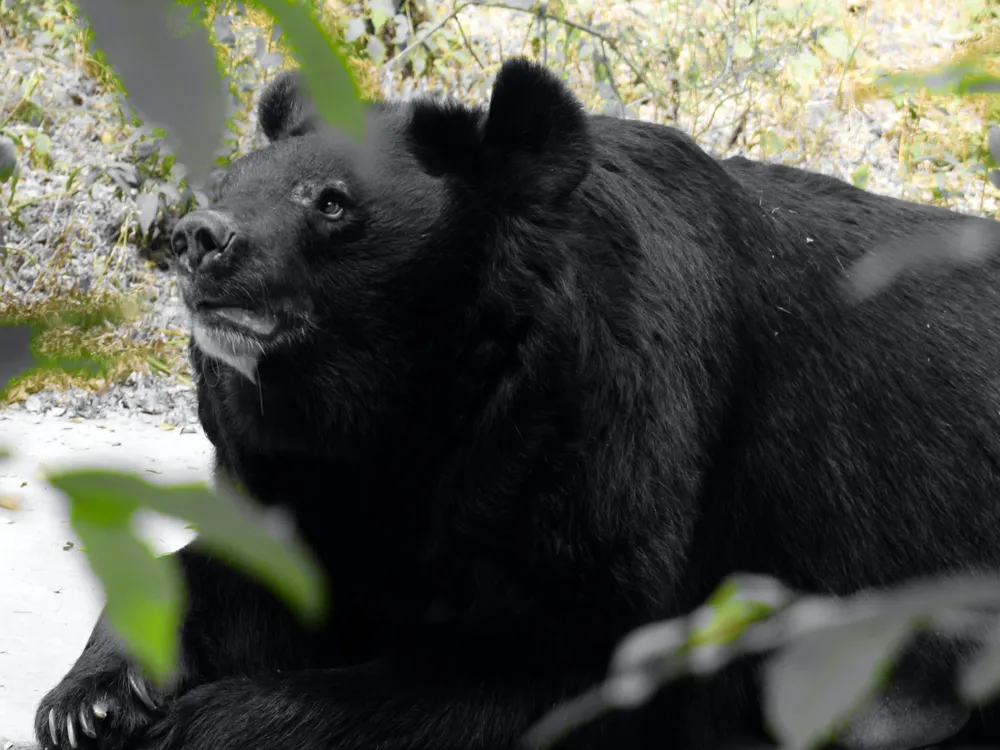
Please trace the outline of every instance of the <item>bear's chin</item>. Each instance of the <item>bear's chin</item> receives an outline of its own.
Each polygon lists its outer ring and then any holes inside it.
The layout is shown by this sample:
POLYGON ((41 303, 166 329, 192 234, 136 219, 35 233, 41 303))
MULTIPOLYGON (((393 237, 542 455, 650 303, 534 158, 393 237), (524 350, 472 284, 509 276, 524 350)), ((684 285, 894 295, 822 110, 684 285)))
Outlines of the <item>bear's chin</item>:
POLYGON ((265 350, 263 341, 258 337, 266 337, 276 329, 276 323, 266 318, 242 319, 246 316, 242 316, 237 320, 233 320, 234 325, 221 325, 201 319, 195 319, 192 328, 192 338, 194 343, 203 354, 231 366, 252 382, 256 383, 257 365, 265 350))

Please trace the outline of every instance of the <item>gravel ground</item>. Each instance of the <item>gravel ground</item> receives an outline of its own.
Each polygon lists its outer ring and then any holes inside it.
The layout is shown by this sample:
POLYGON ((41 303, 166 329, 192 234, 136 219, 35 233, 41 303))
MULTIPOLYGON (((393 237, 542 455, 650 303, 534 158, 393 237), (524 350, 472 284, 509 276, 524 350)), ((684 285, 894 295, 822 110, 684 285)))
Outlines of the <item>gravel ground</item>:
MULTIPOLYGON (((155 293, 157 300, 148 314, 116 333, 133 341, 148 341, 165 335, 162 330, 184 325, 183 310, 171 275, 149 267, 133 244, 116 241, 122 224, 135 212, 133 199, 115 194, 114 184, 102 179, 66 198, 67 170, 36 168, 22 158, 16 195, 19 201, 35 200, 19 211, 24 230, 11 223, 0 226, 7 245, 0 257, 0 299, 13 298, 27 302, 43 299, 53 284, 63 289, 111 289, 155 293), (57 278, 53 279, 49 271, 58 264, 57 278)), ((101 141, 114 103, 110 96, 98 92, 95 85, 71 60, 69 53, 43 38, 26 51, 0 41, 0 90, 19 91, 22 76, 36 74, 42 78, 32 97, 46 111, 59 119, 59 127, 51 129, 51 153, 54 163, 105 169, 121 159, 120 150, 101 141)), ((7 408, 37 413, 56 418, 98 418, 117 413, 129 413, 140 419, 164 421, 181 428, 196 429, 197 422, 192 389, 172 379, 134 372, 126 381, 98 394, 77 389, 65 392, 45 390, 7 408)))
MULTIPOLYGON (((105 170, 125 158, 120 141, 106 136, 115 102, 86 77, 59 40, 46 33, 31 39, 27 49, 0 41, 0 91, 18 92, 24 76, 40 77, 32 97, 58 124, 50 130, 53 169, 37 168, 23 159, 17 197, 36 201, 19 212, 25 229, 10 223, 0 229, 6 236, 6 251, 0 255, 0 297, 28 301, 46 295, 42 288, 57 283, 61 288, 143 290, 157 299, 146 316, 123 327, 117 334, 139 342, 163 339, 167 328, 186 328, 184 312, 171 274, 146 262, 133 239, 120 240, 121 226, 137 214, 133 196, 117 194, 113 183, 104 177, 66 197, 67 165, 105 170)), ((871 166, 870 190, 891 195, 904 196, 904 187, 898 173, 898 143, 882 136, 893 127, 897 114, 890 103, 873 103, 843 112, 830 107, 837 81, 822 81, 807 109, 811 130, 827 117, 826 138, 830 145, 807 166, 846 178, 864 161, 871 166)), ((193 389, 181 378, 135 373, 103 392, 45 390, 12 407, 54 418, 98 419, 110 414, 129 414, 152 423, 165 423, 184 430, 198 430, 193 389)), ((904 17, 890 12, 890 4, 872 2, 869 13, 874 55, 889 65, 930 64, 947 54, 956 39, 946 31, 946 21, 957 12, 950 3, 917 2, 904 17)), ((500 48, 506 57, 521 52, 524 40, 525 14, 472 9, 463 16, 466 34, 500 48)), ((433 90, 460 93, 471 100, 484 97, 489 81, 474 65, 442 78, 433 90)), ((727 152, 728 125, 706 134, 701 144, 717 153, 727 152)), ((406 95, 425 93, 387 74, 384 85, 387 92, 406 95)), ((240 140, 245 146, 255 141, 255 123, 247 123, 240 140)), ((623 24, 634 4, 620 4, 623 24)), ((251 48, 256 39, 242 36, 237 43, 251 48)), ((794 154, 781 160, 796 164, 794 154)), ((807 164, 804 154, 797 162, 807 164)))

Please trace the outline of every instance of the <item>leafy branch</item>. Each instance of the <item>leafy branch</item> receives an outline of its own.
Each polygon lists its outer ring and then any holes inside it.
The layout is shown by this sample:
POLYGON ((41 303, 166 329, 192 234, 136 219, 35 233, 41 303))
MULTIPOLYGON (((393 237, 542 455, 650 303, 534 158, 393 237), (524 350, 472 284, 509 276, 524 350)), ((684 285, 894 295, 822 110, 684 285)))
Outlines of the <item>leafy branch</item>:
POLYGON ((551 748, 572 731, 614 710, 631 709, 644 705, 661 687, 683 676, 707 676, 746 656, 770 654, 765 664, 765 714, 784 747, 811 747, 851 727, 853 721, 863 721, 866 701, 877 691, 895 658, 916 632, 928 630, 943 638, 968 638, 987 647, 958 671, 958 694, 972 704, 990 697, 1000 681, 1000 582, 995 576, 971 575, 912 582, 884 591, 864 591, 847 598, 797 595, 778 581, 765 576, 737 574, 728 578, 706 604, 691 614, 638 628, 620 643, 612 658, 608 677, 598 685, 557 707, 533 726, 524 739, 527 746, 536 750, 551 748))

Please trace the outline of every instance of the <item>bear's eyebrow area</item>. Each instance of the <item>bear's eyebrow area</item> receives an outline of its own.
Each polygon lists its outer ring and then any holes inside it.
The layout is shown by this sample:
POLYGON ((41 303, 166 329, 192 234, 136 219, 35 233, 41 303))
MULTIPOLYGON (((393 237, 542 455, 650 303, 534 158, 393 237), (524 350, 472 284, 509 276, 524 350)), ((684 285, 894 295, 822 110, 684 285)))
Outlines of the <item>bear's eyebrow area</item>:
POLYGON ((345 181, 337 179, 331 180, 305 179, 297 182, 291 191, 291 199, 295 202, 305 205, 312 205, 323 193, 335 192, 347 200, 351 200, 351 193, 345 181))

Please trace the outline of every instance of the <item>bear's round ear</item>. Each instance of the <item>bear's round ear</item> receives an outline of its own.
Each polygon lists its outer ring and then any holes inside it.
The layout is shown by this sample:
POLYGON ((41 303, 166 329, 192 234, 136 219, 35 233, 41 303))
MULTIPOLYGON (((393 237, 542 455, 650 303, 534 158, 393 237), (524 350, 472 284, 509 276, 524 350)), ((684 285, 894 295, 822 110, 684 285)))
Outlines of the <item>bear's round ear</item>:
POLYGON ((588 174, 593 156, 593 148, 586 114, 581 103, 563 83, 549 70, 525 58, 513 58, 504 63, 495 80, 489 110, 483 127, 482 144, 485 150, 492 184, 510 195, 533 200, 555 200, 573 191, 588 174))
POLYGON ((299 71, 285 70, 276 76, 261 94, 257 109, 259 124, 267 139, 272 142, 315 131, 317 126, 316 113, 313 105, 306 95, 304 82, 299 71))

